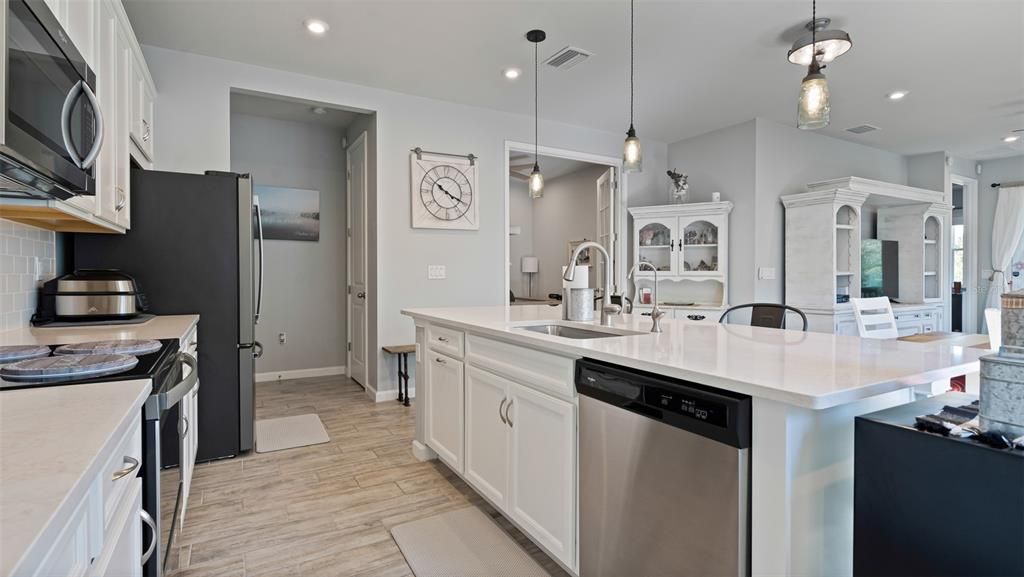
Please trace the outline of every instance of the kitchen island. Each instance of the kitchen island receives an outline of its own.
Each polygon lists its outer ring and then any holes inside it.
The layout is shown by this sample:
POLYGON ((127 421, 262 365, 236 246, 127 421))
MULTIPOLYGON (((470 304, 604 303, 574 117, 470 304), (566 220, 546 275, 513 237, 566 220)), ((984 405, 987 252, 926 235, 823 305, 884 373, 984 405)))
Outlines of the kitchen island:
POLYGON ((913 400, 915 387, 979 370, 978 358, 987 351, 946 344, 867 340, 849 336, 690 322, 680 319, 662 321, 664 333, 650 334, 651 319, 637 315, 613 316, 613 327, 588 326, 619 335, 590 339, 573 339, 525 330, 525 326, 558 322, 559 308, 522 306, 403 310, 415 320, 417 339, 417 434, 413 451, 422 458, 439 457, 568 569, 577 573, 577 401, 573 378, 575 360, 586 358, 748 395, 752 398, 750 469, 750 554, 752 575, 848 575, 852 573, 853 417, 900 404, 913 400), (498 399, 509 401, 492 421, 517 419, 504 442, 489 420, 498 399), (509 459, 495 458, 505 451, 509 459), (543 431, 531 439, 530 431, 543 431))

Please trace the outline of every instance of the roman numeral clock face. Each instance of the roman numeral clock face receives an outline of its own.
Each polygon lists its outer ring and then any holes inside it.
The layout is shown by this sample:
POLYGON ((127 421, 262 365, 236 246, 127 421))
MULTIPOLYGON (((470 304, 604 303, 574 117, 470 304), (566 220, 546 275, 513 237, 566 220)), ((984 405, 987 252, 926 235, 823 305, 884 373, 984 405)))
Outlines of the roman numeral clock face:
POLYGON ((451 222, 466 218, 471 225, 473 213, 471 210, 474 198, 474 193, 472 184, 464 172, 455 166, 447 165, 438 165, 425 172, 421 180, 419 190, 420 200, 427 212, 439 220, 451 222))

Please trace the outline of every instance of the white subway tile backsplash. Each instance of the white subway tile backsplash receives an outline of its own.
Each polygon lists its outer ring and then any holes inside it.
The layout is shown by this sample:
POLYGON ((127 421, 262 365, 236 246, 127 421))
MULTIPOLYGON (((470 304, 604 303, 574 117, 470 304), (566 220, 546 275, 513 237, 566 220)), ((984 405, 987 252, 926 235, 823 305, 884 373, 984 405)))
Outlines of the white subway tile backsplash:
POLYGON ((32 315, 36 309, 38 289, 42 281, 53 277, 56 269, 55 256, 55 233, 14 222, 0 219, 0 329, 5 330, 27 326, 32 315))

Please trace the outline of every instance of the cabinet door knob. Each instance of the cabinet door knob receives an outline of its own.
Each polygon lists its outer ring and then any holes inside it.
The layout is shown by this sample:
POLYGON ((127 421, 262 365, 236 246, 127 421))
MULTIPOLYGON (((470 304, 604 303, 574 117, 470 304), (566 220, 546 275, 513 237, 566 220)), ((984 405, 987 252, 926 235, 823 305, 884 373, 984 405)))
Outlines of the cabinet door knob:
POLYGON ((446 361, 439 357, 438 357, 434 360, 439 364, 446 364, 446 361))
POLYGON ((507 398, 503 398, 500 403, 498 412, 499 414, 499 418, 501 419, 502 423, 508 425, 508 423, 504 416, 502 412, 505 404, 508 400, 507 398))
POLYGON ((449 339, 445 337, 439 337, 436 339, 440 342, 446 343, 449 342, 449 339))

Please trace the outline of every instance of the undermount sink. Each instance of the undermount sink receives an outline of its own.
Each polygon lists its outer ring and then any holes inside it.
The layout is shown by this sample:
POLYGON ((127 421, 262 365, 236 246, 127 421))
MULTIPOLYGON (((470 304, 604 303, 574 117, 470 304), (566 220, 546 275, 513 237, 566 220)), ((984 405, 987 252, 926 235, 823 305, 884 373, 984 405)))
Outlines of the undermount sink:
POLYGON ((642 334, 634 331, 621 330, 584 328, 560 324, 548 323, 550 324, 542 324, 522 326, 516 328, 533 332, 566 338, 575 339, 591 339, 615 337, 642 334))

